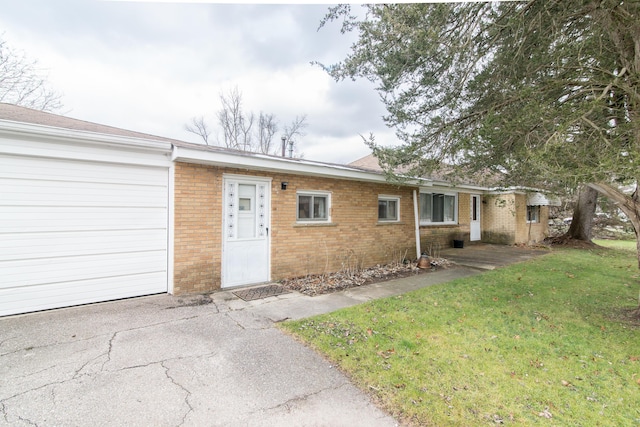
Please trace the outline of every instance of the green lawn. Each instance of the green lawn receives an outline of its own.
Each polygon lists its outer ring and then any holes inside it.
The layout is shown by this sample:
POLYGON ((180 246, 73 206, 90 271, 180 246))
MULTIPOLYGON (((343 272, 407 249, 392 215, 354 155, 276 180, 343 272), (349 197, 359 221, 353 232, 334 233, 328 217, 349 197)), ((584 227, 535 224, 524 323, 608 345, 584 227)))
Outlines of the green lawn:
POLYGON ((322 316, 282 324, 283 328, 298 336, 339 365, 363 390, 373 395, 383 408, 406 423, 437 426, 514 425, 583 426, 640 426, 640 326, 625 316, 637 304, 640 280, 634 253, 603 248, 599 250, 558 250, 535 260, 396 297, 375 301, 322 316))
POLYGON ((631 251, 636 251, 636 240, 612 240, 594 239, 593 242, 598 245, 609 248, 621 249, 631 251))

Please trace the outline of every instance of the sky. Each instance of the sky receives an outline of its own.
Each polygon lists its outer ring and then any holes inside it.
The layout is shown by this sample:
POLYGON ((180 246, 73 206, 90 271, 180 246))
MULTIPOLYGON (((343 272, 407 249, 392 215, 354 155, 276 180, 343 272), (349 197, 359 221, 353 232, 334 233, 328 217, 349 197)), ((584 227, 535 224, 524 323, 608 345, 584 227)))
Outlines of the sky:
POLYGON ((364 80, 336 82, 312 60, 330 65, 344 59, 356 36, 340 34, 339 22, 333 23, 318 31, 318 25, 330 6, 313 4, 239 4, 101 1, 91 0, 0 0, 0 35, 12 48, 23 52, 45 71, 51 87, 62 94, 63 108, 56 113, 79 119, 191 142, 202 142, 199 137, 185 130, 184 126, 192 117, 204 116, 216 133, 216 113, 221 107, 219 95, 236 87, 241 93, 245 111, 274 113, 282 128, 303 113, 307 115, 306 135, 299 140, 297 149, 306 159, 334 163, 347 163, 371 153, 360 135, 374 134, 377 142, 386 145, 398 145, 394 132, 386 127, 382 119, 385 111, 373 84, 364 80))

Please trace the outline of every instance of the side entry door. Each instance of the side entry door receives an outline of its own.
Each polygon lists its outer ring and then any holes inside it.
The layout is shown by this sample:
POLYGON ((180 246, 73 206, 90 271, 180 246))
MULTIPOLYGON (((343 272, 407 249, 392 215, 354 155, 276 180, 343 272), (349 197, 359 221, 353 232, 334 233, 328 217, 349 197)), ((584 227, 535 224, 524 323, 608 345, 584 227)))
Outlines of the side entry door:
POLYGON ((470 241, 477 241, 481 240, 481 196, 477 194, 471 194, 470 231, 470 241))
POLYGON ((224 189, 223 226, 222 279, 222 288, 265 282, 270 280, 270 237, 269 239, 271 181, 267 179, 261 179, 253 177, 225 176, 223 180, 224 189))

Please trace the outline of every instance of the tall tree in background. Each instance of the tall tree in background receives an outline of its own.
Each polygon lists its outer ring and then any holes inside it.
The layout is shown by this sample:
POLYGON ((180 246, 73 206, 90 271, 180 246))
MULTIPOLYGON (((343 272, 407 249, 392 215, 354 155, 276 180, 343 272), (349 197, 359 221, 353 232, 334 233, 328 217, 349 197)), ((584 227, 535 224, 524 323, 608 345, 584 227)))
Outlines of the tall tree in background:
MULTIPOLYGON (((384 148, 369 140, 374 153, 389 171, 400 165, 410 165, 414 174, 428 174, 445 162, 454 166, 451 179, 457 174, 483 170, 495 171, 503 177, 503 184, 553 188, 574 188, 584 183, 618 203, 634 226, 637 238, 640 227, 640 202, 637 188, 640 168, 640 2, 617 0, 532 0, 523 2, 373 5, 366 6, 360 18, 348 5, 330 8, 321 26, 332 20, 342 20, 342 32, 356 31, 359 38, 344 61, 324 68, 336 79, 365 78, 375 82, 388 111, 385 121, 393 127, 404 144, 395 148, 384 148), (636 183, 636 193, 627 197, 617 189, 617 183, 636 183)), ((640 241, 638 237, 638 263, 640 267, 640 241)))
MULTIPOLYGON (((257 121, 254 113, 245 111, 243 105, 242 94, 236 86, 226 93, 222 91, 219 95, 222 108, 216 114, 218 127, 223 135, 217 139, 216 143, 227 148, 266 154, 279 154, 281 145, 272 143, 278 129, 278 123, 275 115, 260 112, 257 121)), ((283 137, 287 146, 295 149, 295 142, 304 135, 303 129, 307 126, 305 115, 295 117, 290 125, 284 127, 283 137)), ((208 146, 211 140, 212 129, 203 116, 192 118, 190 122, 185 125, 186 130, 201 137, 208 146)))
POLYGON ((61 95, 48 87, 45 74, 38 66, 37 61, 29 60, 26 55, 11 48, 0 36, 0 102, 13 104, 44 111, 54 111, 62 108, 61 95))

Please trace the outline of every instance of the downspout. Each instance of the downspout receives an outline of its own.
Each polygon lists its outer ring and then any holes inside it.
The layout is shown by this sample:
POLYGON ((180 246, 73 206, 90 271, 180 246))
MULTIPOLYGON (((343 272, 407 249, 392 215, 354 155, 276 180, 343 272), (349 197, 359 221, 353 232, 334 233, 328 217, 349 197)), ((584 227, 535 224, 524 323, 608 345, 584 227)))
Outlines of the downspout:
POLYGON ((415 189, 413 190, 414 214, 415 227, 416 249, 416 260, 419 260, 421 256, 420 238, 419 219, 418 202, 417 193, 415 189))

